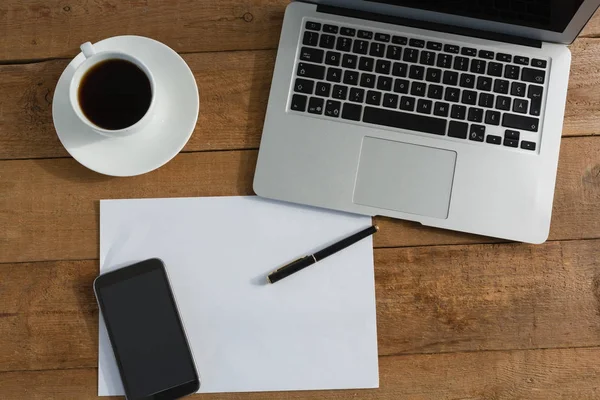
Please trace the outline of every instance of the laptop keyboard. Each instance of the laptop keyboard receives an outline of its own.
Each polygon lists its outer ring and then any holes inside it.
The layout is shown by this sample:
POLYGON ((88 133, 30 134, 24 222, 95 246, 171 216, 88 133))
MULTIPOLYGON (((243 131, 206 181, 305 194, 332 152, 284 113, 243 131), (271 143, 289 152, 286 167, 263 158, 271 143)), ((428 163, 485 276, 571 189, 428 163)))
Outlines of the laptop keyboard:
POLYGON ((349 122, 371 124, 412 131, 416 133, 444 136, 457 140, 463 140, 534 151, 540 139, 540 123, 543 117, 543 104, 549 61, 515 54, 502 53, 480 48, 474 48, 453 43, 400 36, 375 30, 307 20, 304 24, 289 108, 293 111, 311 114, 316 117, 335 118, 349 122))

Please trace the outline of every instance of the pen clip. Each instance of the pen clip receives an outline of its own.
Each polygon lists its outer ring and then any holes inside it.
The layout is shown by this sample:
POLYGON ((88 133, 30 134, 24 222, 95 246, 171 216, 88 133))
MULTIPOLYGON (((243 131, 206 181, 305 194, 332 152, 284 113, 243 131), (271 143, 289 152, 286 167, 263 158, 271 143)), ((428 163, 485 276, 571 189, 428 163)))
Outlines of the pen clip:
POLYGON ((273 273, 277 272, 289 266, 307 257, 308 256, 302 256, 278 268, 271 273, 273 273))

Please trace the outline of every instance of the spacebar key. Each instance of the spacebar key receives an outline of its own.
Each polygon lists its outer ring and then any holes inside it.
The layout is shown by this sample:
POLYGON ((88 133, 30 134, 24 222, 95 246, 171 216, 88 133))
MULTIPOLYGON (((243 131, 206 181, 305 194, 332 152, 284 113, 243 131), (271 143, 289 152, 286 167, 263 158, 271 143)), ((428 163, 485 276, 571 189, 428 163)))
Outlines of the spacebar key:
POLYGON ((414 114, 376 108, 370 107, 365 107, 363 117, 363 122, 410 130, 439 135, 445 135, 447 121, 443 119, 414 114))

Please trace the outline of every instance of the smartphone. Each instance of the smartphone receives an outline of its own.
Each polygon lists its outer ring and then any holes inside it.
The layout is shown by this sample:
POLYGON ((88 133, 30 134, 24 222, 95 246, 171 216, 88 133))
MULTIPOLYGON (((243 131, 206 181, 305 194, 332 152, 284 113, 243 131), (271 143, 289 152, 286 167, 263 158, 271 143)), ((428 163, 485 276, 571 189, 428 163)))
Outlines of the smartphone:
POLYGON ((147 260, 98 276, 93 283, 95 293, 117 363, 127 400, 163 400, 179 398, 195 392, 200 388, 200 382, 191 351, 168 278, 164 263, 157 258, 147 260))

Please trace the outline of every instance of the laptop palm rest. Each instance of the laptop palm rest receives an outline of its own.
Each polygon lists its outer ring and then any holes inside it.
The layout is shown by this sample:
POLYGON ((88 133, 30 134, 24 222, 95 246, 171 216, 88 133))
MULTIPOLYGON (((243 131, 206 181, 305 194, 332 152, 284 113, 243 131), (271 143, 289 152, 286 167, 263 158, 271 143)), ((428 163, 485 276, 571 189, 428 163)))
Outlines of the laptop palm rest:
POLYGON ((445 219, 448 215, 452 185, 456 161, 456 152, 447 150, 369 137, 365 137, 363 141, 353 198, 353 202, 357 204, 401 212, 445 219))

